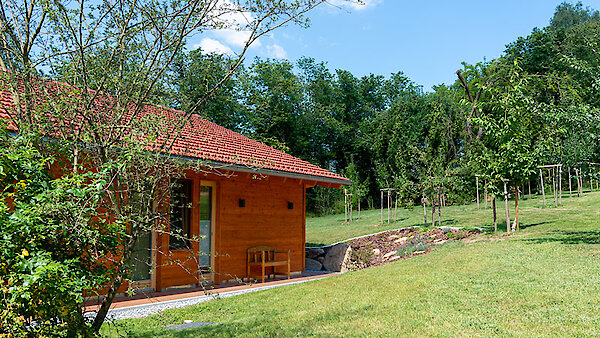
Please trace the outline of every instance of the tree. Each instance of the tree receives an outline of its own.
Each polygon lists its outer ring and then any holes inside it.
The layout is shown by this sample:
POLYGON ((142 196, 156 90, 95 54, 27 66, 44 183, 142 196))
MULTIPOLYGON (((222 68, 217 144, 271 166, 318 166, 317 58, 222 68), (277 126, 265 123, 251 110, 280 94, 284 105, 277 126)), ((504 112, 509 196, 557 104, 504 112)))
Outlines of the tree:
POLYGON ((558 5, 554 14, 550 21, 549 29, 566 29, 590 21, 595 21, 600 22, 600 12, 589 7, 584 8, 582 3, 578 2, 574 5, 568 2, 563 2, 558 5))
POLYGON ((484 103, 490 113, 481 117, 478 121, 484 130, 484 138, 481 156, 485 160, 480 162, 485 174, 493 182, 501 182, 508 179, 512 185, 515 201, 515 227, 519 229, 518 189, 536 170, 548 141, 552 139, 548 124, 543 117, 548 113, 544 108, 549 108, 535 102, 527 93, 527 77, 520 74, 521 69, 516 62, 506 78, 495 86, 489 88, 490 94, 489 102, 484 103))
MULTIPOLYGON (((260 37, 287 23, 308 24, 305 14, 325 0, 302 0, 291 2, 200 0, 184 1, 121 1, 96 2, 81 0, 76 2, 62 1, 34 1, 29 2, 2 2, 0 10, 0 69, 2 73, 2 86, 11 92, 14 105, 3 108, 10 117, 10 123, 21 135, 39 135, 52 138, 60 147, 58 156, 67 162, 61 177, 74 181, 83 174, 89 184, 99 187, 101 196, 90 208, 106 210, 103 217, 118 227, 108 232, 97 226, 97 236, 118 236, 118 254, 108 257, 112 273, 107 281, 108 291, 90 328, 97 333, 120 286, 130 277, 136 243, 149 231, 166 231, 165 221, 168 216, 168 196, 174 180, 184 169, 200 165, 166 156, 186 126, 190 116, 206 104, 242 63, 246 49, 260 37), (242 49, 223 75, 194 102, 187 105, 188 112, 167 119, 167 110, 155 109, 156 115, 144 115, 146 102, 158 102, 163 91, 173 89, 169 69, 180 54, 187 36, 213 29, 232 29, 244 32, 246 39, 242 49)), ((76 287, 74 293, 96 288, 96 283, 76 287)), ((88 323, 81 323, 81 334, 86 334, 88 323)), ((40 325, 52 325, 34 318, 29 318, 40 325)), ((58 321, 63 319, 61 312, 55 312, 58 321)), ((80 313, 82 309, 79 303, 73 310, 80 313)), ((66 194, 73 200, 75 191, 66 194)), ((74 199, 75 204, 85 202, 74 199)), ((74 243, 66 242, 67 248, 74 243)))

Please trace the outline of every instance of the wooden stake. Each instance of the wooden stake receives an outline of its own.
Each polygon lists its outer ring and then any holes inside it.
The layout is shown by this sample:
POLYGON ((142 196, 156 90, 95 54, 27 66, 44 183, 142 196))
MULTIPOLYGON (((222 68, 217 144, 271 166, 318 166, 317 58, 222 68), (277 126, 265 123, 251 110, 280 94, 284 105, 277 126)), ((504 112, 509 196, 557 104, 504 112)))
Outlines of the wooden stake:
POLYGON ((345 222, 346 224, 348 222, 347 218, 348 212, 348 208, 347 193, 346 189, 344 189, 345 205, 345 222))
POLYGON ((571 173, 571 169, 572 168, 568 167, 569 184, 569 197, 572 198, 572 182, 571 173))
POLYGON ((390 202, 391 204, 390 190, 388 190, 387 202, 387 206, 388 222, 388 226, 390 223, 390 202))
POLYGON ((554 166, 551 171, 550 169, 549 172, 552 176, 552 187, 553 195, 555 202, 555 206, 558 206, 557 198, 556 183, 556 174, 554 166))
POLYGON ((479 189, 478 180, 478 176, 476 176, 476 191, 477 197, 476 195, 477 206, 477 210, 481 209, 480 208, 479 201, 479 189))
POLYGON ((562 166, 563 165, 559 166, 559 180, 558 178, 559 186, 559 205, 562 205, 562 166))
POLYGON ((350 215, 349 221, 352 222, 353 220, 353 213, 352 200, 350 197, 349 201, 349 205, 350 215))
POLYGON ((507 186, 507 182, 505 179, 504 184, 504 193, 505 207, 506 225, 507 229, 507 233, 510 233, 510 222, 508 204, 508 197, 507 186))
MULTIPOLYGON (((519 228, 519 220, 518 203, 519 197, 518 199, 518 194, 517 189, 518 191, 518 186, 515 182, 515 217, 516 229, 518 232, 519 228)), ((513 230, 514 232, 514 227, 513 230)))
POLYGON ((381 192, 381 219, 380 224, 383 225, 383 201, 384 193, 382 189, 381 192))
POLYGON ((540 175, 541 187, 543 199, 543 205, 546 206, 545 194, 544 187, 543 176, 542 169, 540 169, 540 175))

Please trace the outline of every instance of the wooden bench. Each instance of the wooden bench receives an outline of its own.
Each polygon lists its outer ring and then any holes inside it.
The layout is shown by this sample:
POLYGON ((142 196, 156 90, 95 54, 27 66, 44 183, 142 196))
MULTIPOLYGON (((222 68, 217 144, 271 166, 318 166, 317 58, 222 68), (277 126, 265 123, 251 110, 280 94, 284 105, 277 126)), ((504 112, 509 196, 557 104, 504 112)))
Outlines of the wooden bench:
POLYGON ((287 266, 287 278, 290 279, 290 259, 291 253, 289 249, 286 251, 276 251, 275 248, 267 246, 255 246, 257 247, 252 247, 247 250, 247 273, 246 277, 250 280, 251 267, 258 266, 261 268, 261 279, 264 284, 265 278, 265 268, 269 267, 273 267, 273 276, 275 276, 275 267, 280 266, 287 266), (287 259, 279 260, 276 259, 276 254, 287 254, 287 259))

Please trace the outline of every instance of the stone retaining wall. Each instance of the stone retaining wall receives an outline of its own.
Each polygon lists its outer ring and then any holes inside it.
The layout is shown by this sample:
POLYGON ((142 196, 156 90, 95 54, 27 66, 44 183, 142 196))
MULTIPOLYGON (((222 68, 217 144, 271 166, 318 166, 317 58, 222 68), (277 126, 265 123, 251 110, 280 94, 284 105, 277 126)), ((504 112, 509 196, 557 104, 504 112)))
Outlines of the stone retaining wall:
POLYGON ((305 248, 305 270, 310 271, 321 271, 319 270, 338 272, 343 272, 347 271, 347 263, 350 259, 350 255, 352 250, 348 244, 344 243, 338 243, 332 245, 321 247, 309 247, 305 248))

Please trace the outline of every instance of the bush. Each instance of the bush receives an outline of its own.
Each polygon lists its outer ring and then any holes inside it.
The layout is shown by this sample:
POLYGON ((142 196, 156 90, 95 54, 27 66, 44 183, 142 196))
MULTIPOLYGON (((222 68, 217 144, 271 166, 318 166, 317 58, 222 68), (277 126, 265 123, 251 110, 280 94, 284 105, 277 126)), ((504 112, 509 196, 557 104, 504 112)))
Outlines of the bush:
POLYGON ((95 179, 91 174, 53 178, 49 171, 54 161, 53 157, 45 156, 41 150, 43 138, 22 135, 13 137, 0 135, 0 243, 0 336, 7 334, 15 336, 76 336, 92 334, 82 312, 84 292, 101 288, 113 272, 97 258, 111 254, 119 246, 115 236, 117 232, 111 225, 93 217, 96 213, 95 203, 86 201, 97 201, 98 191, 95 179))

